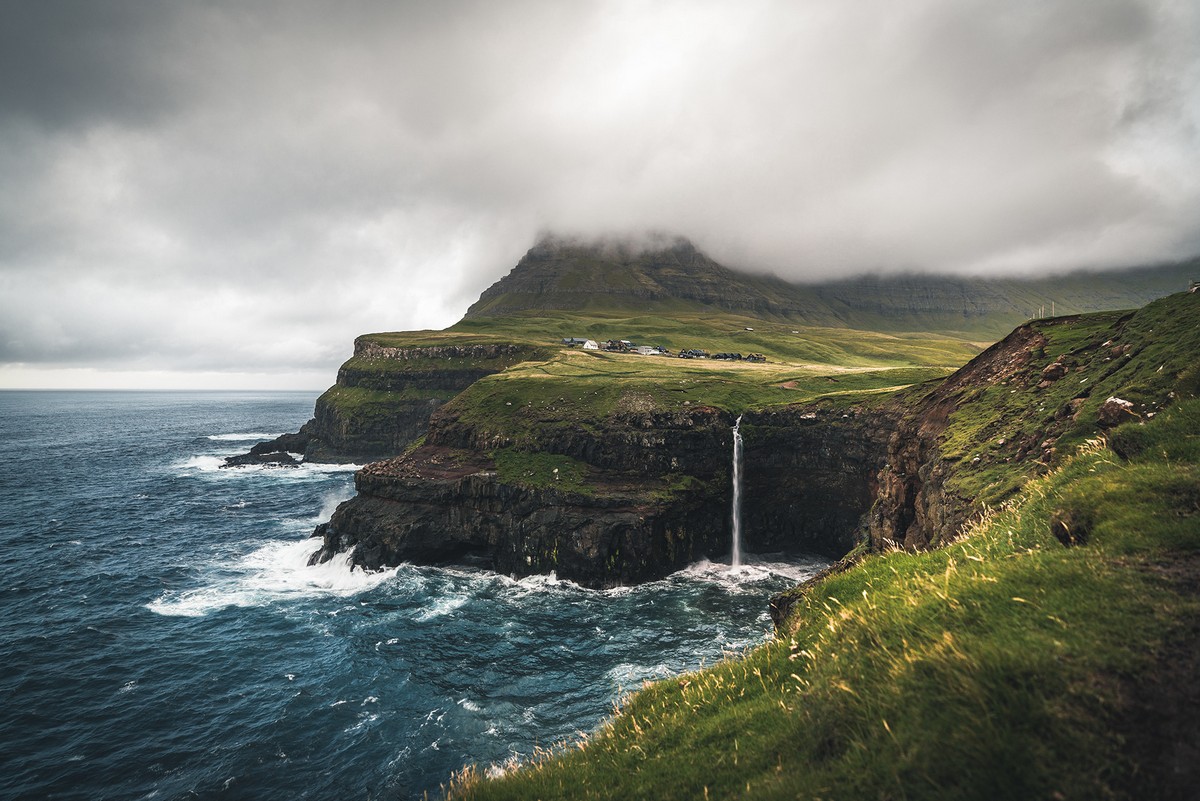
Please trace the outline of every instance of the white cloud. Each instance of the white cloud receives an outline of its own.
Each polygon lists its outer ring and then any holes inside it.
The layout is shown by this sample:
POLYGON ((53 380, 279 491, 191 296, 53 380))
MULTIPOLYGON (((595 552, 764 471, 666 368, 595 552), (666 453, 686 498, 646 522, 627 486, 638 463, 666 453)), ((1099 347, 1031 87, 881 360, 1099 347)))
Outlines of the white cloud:
POLYGON ((1200 11, 1194 4, 1129 0, 842 2, 597 2, 582 3, 243 3, 186 5, 113 2, 81 8, 69 21, 30 1, 10 9, 0 48, 0 362, 68 368, 205 371, 334 370, 358 332, 447 326, 485 287, 509 270, 541 229, 586 233, 654 229, 680 232, 729 263, 801 278, 895 269, 1023 272, 1146 262, 1200 252, 1200 11))

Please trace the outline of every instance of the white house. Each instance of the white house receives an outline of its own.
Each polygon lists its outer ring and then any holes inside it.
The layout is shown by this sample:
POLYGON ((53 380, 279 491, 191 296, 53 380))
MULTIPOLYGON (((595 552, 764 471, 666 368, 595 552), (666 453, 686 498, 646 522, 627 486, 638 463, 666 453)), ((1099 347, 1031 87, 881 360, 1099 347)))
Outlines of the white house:
POLYGON ((587 339, 582 345, 583 349, 588 350, 599 350, 599 344, 595 340, 591 339, 587 339))

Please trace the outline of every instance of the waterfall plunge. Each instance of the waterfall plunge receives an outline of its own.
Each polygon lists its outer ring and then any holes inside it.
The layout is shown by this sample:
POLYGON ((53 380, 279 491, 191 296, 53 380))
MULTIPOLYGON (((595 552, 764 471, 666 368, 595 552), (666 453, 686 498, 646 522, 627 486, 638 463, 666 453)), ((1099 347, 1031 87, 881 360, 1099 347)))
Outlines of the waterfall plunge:
POLYGON ((741 566, 742 562, 741 539, 741 476, 743 452, 743 441, 740 432, 740 424, 743 417, 739 415, 733 428, 732 485, 732 545, 731 566, 735 568, 741 566))

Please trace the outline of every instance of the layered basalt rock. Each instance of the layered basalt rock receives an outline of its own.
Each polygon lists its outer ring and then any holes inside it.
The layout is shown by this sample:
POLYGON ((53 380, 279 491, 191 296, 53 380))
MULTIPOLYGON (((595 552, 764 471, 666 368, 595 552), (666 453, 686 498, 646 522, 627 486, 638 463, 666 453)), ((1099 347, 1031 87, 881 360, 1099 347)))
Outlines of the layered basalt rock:
POLYGON ((728 548, 727 494, 721 490, 728 478, 727 466, 720 458, 722 438, 728 438, 725 415, 713 409, 699 408, 682 413, 647 418, 612 422, 602 435, 577 428, 543 443, 550 453, 584 464, 584 481, 534 483, 521 474, 503 475, 491 453, 508 445, 448 414, 436 416, 426 442, 400 457, 370 464, 356 474, 357 496, 339 507, 329 522, 316 530, 323 543, 311 560, 321 562, 353 546, 352 563, 369 570, 402 562, 439 563, 482 559, 497 572, 520 576, 550 572, 593 588, 635 583, 661 577, 701 558, 717 556, 728 548))
POLYGON ((366 335, 356 339, 353 357, 340 367, 336 384, 316 400, 313 417, 298 432, 255 445, 248 454, 228 458, 227 466, 268 463, 295 464, 294 454, 306 461, 342 463, 361 462, 398 455, 427 432, 431 415, 447 401, 482 378, 522 362, 544 356, 546 350, 525 344, 497 343, 389 346, 378 341, 381 335, 366 335))
POLYGON ((889 409, 860 406, 840 407, 816 403, 749 414, 741 422, 744 440, 743 535, 751 552, 809 552, 839 558, 853 548, 859 539, 861 523, 878 493, 877 475, 886 463, 887 444, 898 420, 889 409))
MULTIPOLYGON (((707 406, 616 415, 603 427, 567 427, 541 444, 548 451, 586 464, 585 480, 572 488, 526 485, 519 476, 503 476, 491 454, 512 444, 491 431, 470 426, 448 409, 437 414, 424 444, 401 457, 369 465, 356 475, 357 496, 339 507, 330 522, 314 532, 323 542, 312 560, 323 561, 354 546, 351 562, 368 570, 404 562, 432 563, 482 559, 498 572, 520 576, 550 572, 587 586, 602 587, 656 579, 701 558, 722 559, 729 555, 731 529, 730 508, 733 416, 707 406)), ((885 455, 891 418, 871 411, 799 407, 746 416, 741 426, 746 440, 743 533, 747 550, 820 553, 838 557, 854 546, 860 522, 873 501, 873 478, 885 455)))

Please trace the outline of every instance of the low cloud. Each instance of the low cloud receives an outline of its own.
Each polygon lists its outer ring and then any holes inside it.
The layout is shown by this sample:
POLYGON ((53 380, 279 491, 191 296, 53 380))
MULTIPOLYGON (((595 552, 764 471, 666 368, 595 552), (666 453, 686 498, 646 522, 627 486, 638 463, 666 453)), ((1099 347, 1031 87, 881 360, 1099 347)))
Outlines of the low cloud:
POLYGON ((446 326, 515 263, 541 230, 583 235, 653 229, 686 235, 723 262, 801 280, 894 270, 1023 273, 1151 262, 1200 253, 1200 11, 1191 4, 1126 0, 884 3, 631 2, 259 3, 19 3, 7 9, 0 47, 0 364, 131 370, 330 372, 360 332, 446 326))

